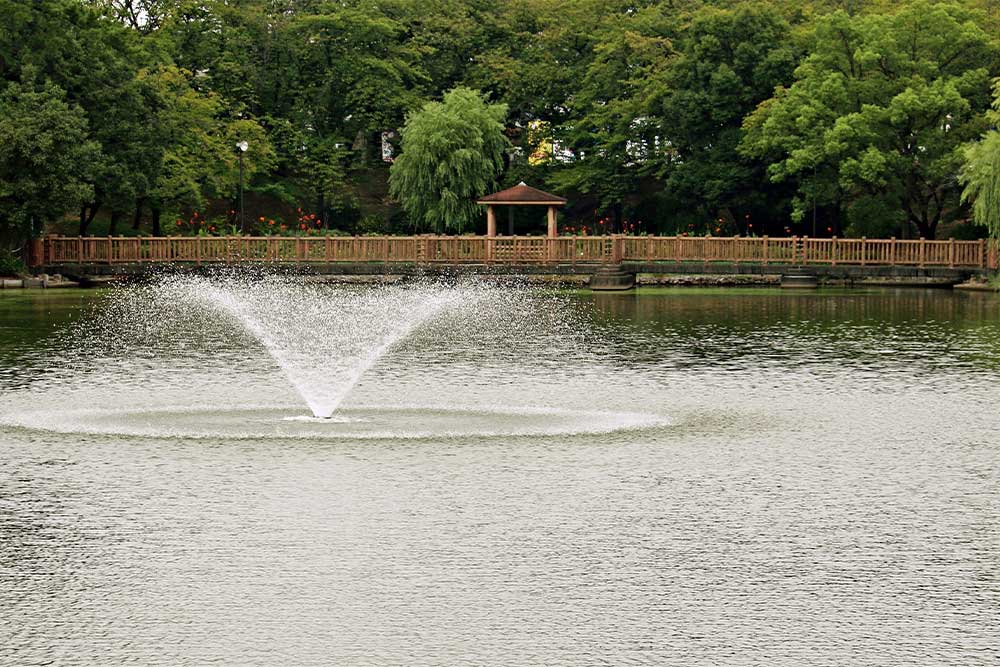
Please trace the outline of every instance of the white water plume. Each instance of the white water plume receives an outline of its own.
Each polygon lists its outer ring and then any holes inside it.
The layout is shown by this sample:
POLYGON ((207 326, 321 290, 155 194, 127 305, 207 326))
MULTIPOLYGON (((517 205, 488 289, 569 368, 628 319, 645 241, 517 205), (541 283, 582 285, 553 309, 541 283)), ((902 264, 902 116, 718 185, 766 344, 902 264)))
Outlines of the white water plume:
POLYGON ((253 281, 230 278, 176 278, 161 286, 188 302, 219 310, 234 320, 262 344, 316 417, 329 418, 369 368, 392 347, 419 326, 460 301, 465 305, 476 299, 477 289, 454 289, 433 282, 406 286, 376 286, 358 290, 340 290, 321 285, 305 285, 300 282, 271 278, 253 281))
POLYGON ((594 401, 595 388, 606 386, 610 377, 579 332, 587 330, 565 292, 544 290, 490 277, 470 277, 449 281, 418 280, 402 284, 333 285, 293 275, 224 272, 206 276, 168 275, 140 285, 124 285, 95 296, 91 312, 62 337, 61 357, 48 356, 46 377, 6 397, 0 409, 0 424, 51 432, 181 438, 280 438, 361 439, 372 438, 507 437, 605 433, 662 426, 659 416, 635 413, 617 390, 594 401))

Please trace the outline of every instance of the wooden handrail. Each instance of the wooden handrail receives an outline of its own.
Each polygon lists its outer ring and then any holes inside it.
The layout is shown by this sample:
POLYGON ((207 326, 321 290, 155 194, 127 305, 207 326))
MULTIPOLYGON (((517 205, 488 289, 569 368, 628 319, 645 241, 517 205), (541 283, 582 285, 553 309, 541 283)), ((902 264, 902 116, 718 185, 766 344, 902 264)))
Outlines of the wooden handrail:
POLYGON ((593 264, 629 261, 656 262, 715 262, 810 265, 902 266, 997 269, 998 243, 990 241, 871 239, 825 239, 801 237, 636 237, 620 235, 587 237, 566 236, 554 238, 542 237, 426 236, 392 236, 370 237, 74 237, 48 236, 34 243, 31 259, 36 266, 95 264, 184 263, 201 264, 280 263, 304 264, 317 263, 504 264, 593 264))

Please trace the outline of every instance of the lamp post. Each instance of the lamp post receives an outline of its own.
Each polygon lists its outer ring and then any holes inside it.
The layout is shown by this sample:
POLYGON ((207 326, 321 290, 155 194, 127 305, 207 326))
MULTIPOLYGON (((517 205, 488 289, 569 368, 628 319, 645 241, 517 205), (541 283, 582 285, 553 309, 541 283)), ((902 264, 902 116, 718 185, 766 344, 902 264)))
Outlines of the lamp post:
POLYGON ((244 154, 248 149, 248 143, 245 141, 241 141, 236 144, 239 157, 239 201, 240 223, 240 231, 244 236, 246 232, 244 202, 243 190, 244 172, 244 165, 243 158, 244 154))

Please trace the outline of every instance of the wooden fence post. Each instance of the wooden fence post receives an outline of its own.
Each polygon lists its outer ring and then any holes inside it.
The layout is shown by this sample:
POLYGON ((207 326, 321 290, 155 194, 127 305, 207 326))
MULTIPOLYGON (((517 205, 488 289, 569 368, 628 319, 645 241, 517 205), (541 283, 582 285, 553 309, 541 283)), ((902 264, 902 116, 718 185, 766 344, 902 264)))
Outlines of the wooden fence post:
POLYGON ((954 269, 955 261, 955 241, 953 237, 949 239, 949 267, 954 269))
POLYGON ((865 266, 867 262, 867 239, 864 235, 861 239, 860 249, 861 255, 861 266, 865 266))
POLYGON ((834 236, 831 241, 831 257, 830 261, 832 266, 836 266, 837 261, 838 243, 838 239, 834 236))
POLYGON ((896 266, 896 238, 894 235, 890 240, 890 253, 889 262, 890 266, 896 266))
POLYGON ((762 256, 763 264, 767 265, 769 262, 769 238, 766 234, 764 237, 763 235, 762 256))
POLYGON ((923 268, 925 264, 925 238, 920 236, 919 243, 919 267, 923 268))
POLYGON ((39 238, 36 238, 31 240, 28 253, 27 262, 29 267, 34 268, 45 264, 44 257, 44 248, 47 241, 39 238))

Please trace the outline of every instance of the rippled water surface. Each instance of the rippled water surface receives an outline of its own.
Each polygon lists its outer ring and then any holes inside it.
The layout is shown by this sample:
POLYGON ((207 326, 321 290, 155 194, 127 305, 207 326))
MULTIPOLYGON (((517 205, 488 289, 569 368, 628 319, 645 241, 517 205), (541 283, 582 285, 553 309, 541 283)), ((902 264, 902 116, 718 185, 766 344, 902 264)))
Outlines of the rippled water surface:
MULTIPOLYGON (((480 665, 999 665, 1000 655, 1000 299, 992 295, 926 291, 654 290, 615 295, 506 289, 424 321, 367 369, 331 420, 316 419, 260 340, 221 315, 156 296, 101 292, 0 292, 0 664, 480 665)), ((321 370, 353 343, 302 329, 321 370)), ((295 327, 278 336, 297 346, 295 327)))

